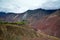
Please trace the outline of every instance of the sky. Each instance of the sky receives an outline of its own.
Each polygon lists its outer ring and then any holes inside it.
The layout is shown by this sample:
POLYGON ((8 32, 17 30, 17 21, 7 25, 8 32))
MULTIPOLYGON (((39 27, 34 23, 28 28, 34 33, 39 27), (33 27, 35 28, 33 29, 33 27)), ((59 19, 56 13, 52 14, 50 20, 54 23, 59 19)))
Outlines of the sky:
POLYGON ((7 12, 20 13, 26 12, 28 10, 32 10, 39 9, 40 8, 49 10, 50 9, 60 9, 60 0, 0 0, 0 13, 2 11, 3 12, 7 12))

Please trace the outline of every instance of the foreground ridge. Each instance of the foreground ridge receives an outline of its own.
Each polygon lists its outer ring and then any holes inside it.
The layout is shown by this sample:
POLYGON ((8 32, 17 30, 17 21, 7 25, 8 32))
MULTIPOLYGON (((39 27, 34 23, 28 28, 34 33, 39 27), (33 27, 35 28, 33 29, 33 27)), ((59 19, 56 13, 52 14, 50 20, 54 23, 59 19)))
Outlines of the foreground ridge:
POLYGON ((55 37, 44 34, 42 32, 38 31, 36 31, 32 28, 27 25, 21 25, 6 23, 8 24, 0 24, 0 40, 60 40, 60 39, 55 37))

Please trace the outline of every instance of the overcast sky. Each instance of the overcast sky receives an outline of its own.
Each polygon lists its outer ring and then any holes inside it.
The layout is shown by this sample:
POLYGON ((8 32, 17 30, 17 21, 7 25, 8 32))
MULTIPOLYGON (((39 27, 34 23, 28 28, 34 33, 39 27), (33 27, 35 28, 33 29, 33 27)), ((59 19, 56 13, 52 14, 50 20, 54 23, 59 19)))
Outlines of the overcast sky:
POLYGON ((0 0, 0 11, 7 12, 22 13, 28 10, 34 10, 39 8, 48 9, 60 9, 60 0, 0 0))

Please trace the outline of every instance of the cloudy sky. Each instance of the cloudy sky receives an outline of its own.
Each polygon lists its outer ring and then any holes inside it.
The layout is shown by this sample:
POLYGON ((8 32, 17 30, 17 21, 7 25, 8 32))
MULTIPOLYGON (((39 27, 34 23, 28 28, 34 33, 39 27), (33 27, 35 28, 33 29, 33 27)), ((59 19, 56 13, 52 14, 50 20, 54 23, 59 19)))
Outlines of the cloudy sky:
POLYGON ((60 0, 0 0, 0 11, 7 12, 22 13, 28 10, 34 10, 39 8, 48 9, 60 9, 60 0))

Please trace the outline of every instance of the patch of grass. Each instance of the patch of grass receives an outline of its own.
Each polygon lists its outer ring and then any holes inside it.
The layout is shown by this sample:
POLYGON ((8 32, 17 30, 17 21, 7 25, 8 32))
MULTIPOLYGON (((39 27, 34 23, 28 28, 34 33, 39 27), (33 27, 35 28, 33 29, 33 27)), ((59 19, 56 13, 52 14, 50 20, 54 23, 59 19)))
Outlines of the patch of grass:
POLYGON ((24 25, 28 22, 24 21, 20 21, 22 22, 16 22, 16 24, 24 25))
POLYGON ((8 24, 8 22, 5 22, 0 20, 0 24, 8 24))
POLYGON ((16 26, 16 24, 20 25, 24 25, 28 22, 24 20, 23 21, 17 22, 10 22, 0 21, 0 24, 15 24, 16 26))

